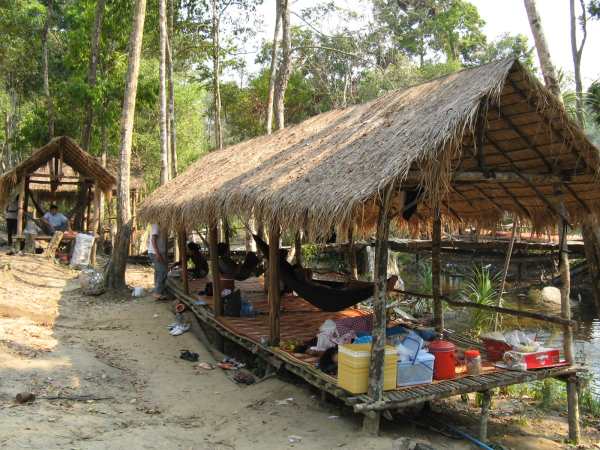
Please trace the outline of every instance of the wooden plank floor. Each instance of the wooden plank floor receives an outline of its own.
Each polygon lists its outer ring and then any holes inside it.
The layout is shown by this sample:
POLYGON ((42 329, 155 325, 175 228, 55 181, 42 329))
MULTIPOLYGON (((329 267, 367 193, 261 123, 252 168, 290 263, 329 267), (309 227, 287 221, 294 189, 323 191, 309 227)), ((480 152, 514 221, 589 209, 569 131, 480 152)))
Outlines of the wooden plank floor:
MULTIPOLYGON (((315 366, 317 358, 309 355, 287 352, 280 349, 261 346, 260 336, 268 336, 269 331, 268 314, 268 305, 262 285, 256 278, 236 283, 236 288, 240 289, 245 300, 252 302, 254 309, 262 313, 254 317, 223 317, 215 318, 212 312, 212 298, 197 293, 205 288, 206 280, 191 280, 190 285, 190 295, 185 295, 182 290, 180 280, 170 277, 168 285, 178 298, 188 305, 198 318, 213 326, 217 324, 235 338, 237 342, 249 349, 256 349, 260 347, 276 358, 280 359, 291 371, 317 387, 325 390, 352 405, 368 404, 371 400, 365 395, 354 396, 336 386, 336 379, 319 371, 315 366), (194 300, 203 300, 208 304, 201 307, 194 305, 194 300)), ((392 391, 386 391, 379 409, 392 409, 460 394, 479 391, 553 377, 562 377, 577 373, 579 369, 575 367, 561 367, 524 372, 504 370, 485 364, 481 375, 467 376, 462 366, 457 369, 457 379, 436 381, 430 384, 398 388, 392 391)), ((304 341, 312 338, 316 335, 321 324, 328 319, 363 316, 368 313, 360 310, 350 309, 335 313, 323 312, 298 297, 289 295, 282 298, 283 311, 281 315, 281 341, 304 341)))

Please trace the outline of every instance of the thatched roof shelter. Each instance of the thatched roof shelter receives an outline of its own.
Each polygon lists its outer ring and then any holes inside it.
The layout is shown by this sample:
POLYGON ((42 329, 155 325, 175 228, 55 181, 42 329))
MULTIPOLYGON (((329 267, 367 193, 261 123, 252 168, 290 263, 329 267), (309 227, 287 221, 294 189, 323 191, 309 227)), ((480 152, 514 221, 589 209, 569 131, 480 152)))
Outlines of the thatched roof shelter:
POLYGON ((225 216, 255 217, 265 220, 275 218, 287 229, 306 229, 317 234, 328 233, 332 226, 344 227, 353 221, 364 227, 373 224, 375 201, 384 188, 396 181, 404 190, 421 186, 424 193, 411 222, 429 222, 432 205, 438 204, 447 220, 491 224, 508 212, 538 226, 556 223, 558 215, 564 215, 572 225, 591 212, 600 211, 600 186, 597 182, 599 153, 576 124, 569 120, 562 104, 517 61, 508 59, 453 74, 403 90, 391 92, 371 102, 321 114, 267 136, 258 137, 207 155, 196 162, 185 172, 157 190, 143 202, 140 219, 159 222, 170 227, 192 227, 225 216), (561 213, 556 199, 557 190, 562 191, 566 212, 561 213))
POLYGON ((110 193, 116 182, 115 177, 100 164, 98 160, 85 151, 72 139, 66 136, 62 136, 53 139, 49 143, 33 152, 31 156, 0 177, 0 205, 5 204, 10 194, 26 176, 29 180, 29 190, 42 195, 50 194, 54 197, 76 195, 79 183, 86 183, 96 186, 103 192, 110 193))

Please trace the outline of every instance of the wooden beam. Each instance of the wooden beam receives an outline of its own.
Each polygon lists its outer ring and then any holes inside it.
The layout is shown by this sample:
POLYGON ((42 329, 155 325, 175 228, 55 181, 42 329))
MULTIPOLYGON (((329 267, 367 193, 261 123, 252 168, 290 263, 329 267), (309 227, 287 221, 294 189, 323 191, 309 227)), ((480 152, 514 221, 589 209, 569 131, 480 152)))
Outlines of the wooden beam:
POLYGON ((478 185, 474 185, 473 187, 485 198, 491 203, 492 203, 497 210, 502 213, 506 212, 506 208, 505 208, 498 203, 492 198, 483 191, 478 185))
POLYGON ((521 211, 525 216, 531 220, 534 220, 529 212, 518 199, 503 183, 499 183, 499 186, 503 189, 506 194, 510 196, 521 211))
POLYGON ((441 258, 440 254, 441 242, 441 220, 439 206, 434 209, 434 214, 432 234, 432 292, 434 303, 434 325, 438 333, 442 335, 444 328, 444 324, 443 311, 441 299, 441 258))
POLYGON ((269 339, 271 346, 278 346, 280 341, 280 311, 281 307, 280 302, 279 265, 279 253, 280 227, 277 222, 272 221, 269 230, 269 253, 268 257, 269 277, 268 283, 269 285, 268 291, 269 311, 270 334, 269 339))
POLYGON ((550 173, 554 173, 554 166, 547 160, 543 154, 526 134, 521 131, 519 127, 515 124, 509 116, 504 113, 500 107, 499 107, 497 111, 499 115, 509 126, 526 144, 542 161, 550 173))
POLYGON ((492 139, 487 134, 486 138, 503 156, 511 165, 515 171, 524 182, 535 192, 539 199, 551 209, 568 224, 572 228, 568 220, 558 208, 548 200, 544 194, 526 177, 520 172, 518 168, 514 163, 511 157, 505 154, 500 146, 492 139))
POLYGON ((223 315, 223 308, 221 296, 220 275, 218 260, 218 231, 216 223, 211 223, 208 228, 208 235, 210 259, 210 265, 213 287, 213 293, 214 313, 215 317, 219 317, 223 315))
MULTIPOLYGON (((494 183, 507 182, 511 183, 515 182, 522 183, 525 178, 530 182, 538 184, 547 184, 557 182, 562 182, 562 178, 554 175, 544 175, 523 173, 518 169, 514 171, 495 171, 491 170, 487 172, 475 171, 467 171, 453 172, 451 182, 474 183, 485 183, 483 182, 494 183)), ((414 184, 420 182, 420 175, 415 172, 409 172, 408 176, 403 183, 407 185, 414 184)), ((504 153, 501 149, 499 152, 504 153)))
POLYGON ((527 96, 525 92, 518 86, 514 80, 509 79, 510 84, 517 92, 528 104, 528 105, 534 109, 533 113, 534 113, 548 124, 552 132, 557 134, 558 136, 563 142, 568 143, 568 147, 571 153, 577 158, 576 161, 582 160, 586 167, 590 169, 592 173, 596 173, 596 170, 586 161, 585 156, 574 150, 575 144, 570 136, 563 134, 561 130, 557 129, 553 122, 553 120, 541 112, 542 108, 540 108, 536 99, 530 96, 527 96))

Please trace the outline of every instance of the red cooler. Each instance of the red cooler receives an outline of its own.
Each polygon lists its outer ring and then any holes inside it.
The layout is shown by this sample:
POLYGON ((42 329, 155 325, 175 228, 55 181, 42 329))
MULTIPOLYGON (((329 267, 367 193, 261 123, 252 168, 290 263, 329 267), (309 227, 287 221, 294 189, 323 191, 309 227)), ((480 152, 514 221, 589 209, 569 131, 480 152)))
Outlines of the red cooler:
POLYGON ((456 346, 451 342, 443 340, 434 340, 429 347, 429 352, 435 356, 433 379, 438 380, 453 379, 456 375, 456 358, 455 354, 456 350, 456 346))

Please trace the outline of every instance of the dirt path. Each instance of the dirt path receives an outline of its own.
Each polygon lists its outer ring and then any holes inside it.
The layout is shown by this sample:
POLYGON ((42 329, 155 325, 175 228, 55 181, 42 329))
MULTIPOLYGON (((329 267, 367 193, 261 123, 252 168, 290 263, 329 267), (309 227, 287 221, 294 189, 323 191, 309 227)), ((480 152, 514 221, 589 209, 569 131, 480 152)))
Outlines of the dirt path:
MULTIPOLYGON (((389 424, 380 438, 361 436, 358 417, 346 414, 333 405, 321 405, 308 387, 273 379, 248 387, 235 384, 219 370, 202 371, 178 357, 181 348, 198 352, 202 361, 211 361, 207 352, 191 333, 175 338, 168 334, 166 326, 174 320, 168 305, 155 303, 149 298, 116 298, 106 295, 97 298, 82 296, 75 278, 77 273, 38 258, 0 255, 0 449, 238 449, 390 449, 398 436, 423 436, 423 432, 411 426, 389 424), (31 404, 17 406, 13 401, 15 394, 22 391, 33 391, 39 398, 31 404), (90 401, 54 400, 40 397, 87 395, 105 399, 90 401), (299 442, 290 442, 290 436, 300 437, 299 442)), ((430 433, 424 437, 437 449, 469 449, 469 444, 430 433)), ((134 268, 127 273, 131 284, 148 286, 152 275, 148 269, 134 268)))

